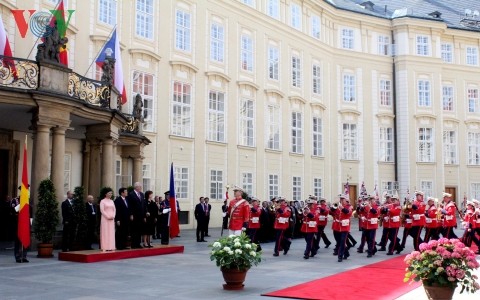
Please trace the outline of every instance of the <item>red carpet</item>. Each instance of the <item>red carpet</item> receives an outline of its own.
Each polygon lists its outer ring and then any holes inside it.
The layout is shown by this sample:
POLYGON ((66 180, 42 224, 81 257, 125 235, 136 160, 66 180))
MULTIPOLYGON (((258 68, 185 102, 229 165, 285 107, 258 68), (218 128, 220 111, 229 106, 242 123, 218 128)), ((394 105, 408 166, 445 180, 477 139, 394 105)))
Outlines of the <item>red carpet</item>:
POLYGON ((109 252, 101 252, 101 250, 86 250, 82 251, 62 252, 59 253, 59 260, 66 261, 88 263, 105 261, 125 259, 160 255, 178 253, 184 253, 184 246, 174 245, 157 245, 151 248, 120 250, 109 252))
POLYGON ((362 299, 377 300, 391 300, 397 298, 421 285, 421 283, 405 284, 403 281, 406 266, 403 260, 405 255, 351 270, 280 290, 265 294, 263 296, 303 299, 331 299, 354 300, 362 299))

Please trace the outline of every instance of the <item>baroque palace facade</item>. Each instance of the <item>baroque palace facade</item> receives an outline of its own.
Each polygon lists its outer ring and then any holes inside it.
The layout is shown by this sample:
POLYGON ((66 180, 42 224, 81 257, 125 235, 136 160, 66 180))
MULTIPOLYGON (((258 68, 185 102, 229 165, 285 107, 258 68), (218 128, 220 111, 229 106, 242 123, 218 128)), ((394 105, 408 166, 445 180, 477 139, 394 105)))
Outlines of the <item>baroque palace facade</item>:
MULTIPOLYGON (((480 198, 480 76, 479 67, 480 27, 479 4, 472 0, 391 1, 303 0, 66 0, 66 8, 74 10, 67 32, 70 68, 76 73, 99 79, 100 73, 92 63, 115 26, 119 33, 124 75, 129 101, 120 109, 125 114, 82 108, 77 104, 58 98, 43 108, 41 96, 30 97, 31 105, 25 106, 25 93, 0 86, 2 147, 11 150, 5 159, 11 171, 2 179, 12 192, 20 180, 20 153, 25 133, 43 146, 40 150, 33 147, 32 183, 49 174, 66 190, 83 184, 89 193, 96 195, 100 186, 109 183, 116 188, 138 180, 159 195, 169 188, 169 165, 174 162, 176 191, 182 212, 182 228, 194 227, 193 210, 199 196, 210 197, 213 209, 211 226, 219 226, 226 184, 236 184, 262 200, 281 195, 293 200, 302 200, 312 194, 334 201, 348 180, 351 199, 358 195, 363 181, 370 194, 376 185, 379 193, 397 191, 402 198, 416 190, 423 190, 427 196, 437 196, 443 191, 450 191, 460 204, 462 198, 480 198), (128 121, 136 93, 144 99, 143 136, 118 134, 118 129, 128 121), (46 154, 50 148, 51 159, 43 159, 40 172, 35 154, 46 154)), ((54 9, 57 0, 3 0, 0 9, 15 58, 33 59, 36 37, 29 32, 23 39, 20 35, 10 9, 54 9)))

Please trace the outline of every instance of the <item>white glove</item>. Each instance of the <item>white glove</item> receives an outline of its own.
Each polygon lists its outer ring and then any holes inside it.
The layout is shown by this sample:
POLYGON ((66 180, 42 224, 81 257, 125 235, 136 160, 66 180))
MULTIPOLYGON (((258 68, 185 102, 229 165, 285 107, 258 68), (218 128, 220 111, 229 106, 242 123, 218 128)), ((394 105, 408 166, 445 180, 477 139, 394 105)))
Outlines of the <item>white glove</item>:
POLYGON ((165 214, 170 212, 172 210, 169 208, 165 208, 167 209, 163 209, 162 213, 165 214))

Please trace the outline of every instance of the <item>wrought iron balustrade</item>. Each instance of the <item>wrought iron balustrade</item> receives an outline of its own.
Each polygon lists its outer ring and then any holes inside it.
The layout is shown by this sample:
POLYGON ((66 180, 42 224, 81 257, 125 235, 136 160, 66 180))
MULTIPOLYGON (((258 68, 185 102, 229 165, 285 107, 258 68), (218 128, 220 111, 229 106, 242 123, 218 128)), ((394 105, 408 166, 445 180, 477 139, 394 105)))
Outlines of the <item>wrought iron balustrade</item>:
POLYGON ((37 89, 39 80, 39 68, 37 62, 35 61, 19 58, 3 56, 0 55, 0 86, 24 89, 37 89))
POLYGON ((111 96, 110 87, 106 83, 84 77, 76 73, 70 73, 68 83, 68 95, 73 98, 79 99, 85 101, 89 104, 106 108, 110 107, 110 94, 111 96))

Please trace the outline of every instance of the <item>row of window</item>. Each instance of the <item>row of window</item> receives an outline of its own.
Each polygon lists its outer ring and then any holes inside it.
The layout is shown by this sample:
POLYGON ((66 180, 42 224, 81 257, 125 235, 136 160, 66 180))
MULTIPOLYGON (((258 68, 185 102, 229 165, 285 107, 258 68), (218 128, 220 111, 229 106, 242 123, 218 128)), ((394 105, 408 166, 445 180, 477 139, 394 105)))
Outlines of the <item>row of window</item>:
MULTIPOLYGON (((209 198, 217 200, 223 200, 225 196, 225 179, 223 170, 216 170, 210 169, 209 180, 209 198)), ((179 199, 190 199, 189 190, 189 168, 185 167, 174 167, 176 197, 179 199)), ((266 180, 266 196, 270 199, 281 195, 280 182, 280 176, 277 174, 268 174, 266 180)), ((292 176, 292 184, 291 188, 292 194, 292 200, 302 201, 304 192, 302 177, 298 176, 292 176)), ((254 195, 254 176, 252 172, 245 172, 241 174, 241 185, 247 194, 254 195)), ((318 197, 323 197, 323 189, 322 178, 318 177, 314 177, 312 182, 313 194, 318 197)), ((433 196, 433 181, 425 180, 420 180, 420 189, 424 192, 426 196, 433 196)), ((144 188, 149 190, 151 179, 151 170, 150 165, 144 165, 143 169, 144 183, 144 188)), ((381 185, 383 191, 392 194, 398 189, 397 182, 385 181, 381 185)), ((470 183, 470 193, 473 198, 480 198, 480 183, 470 183)))

